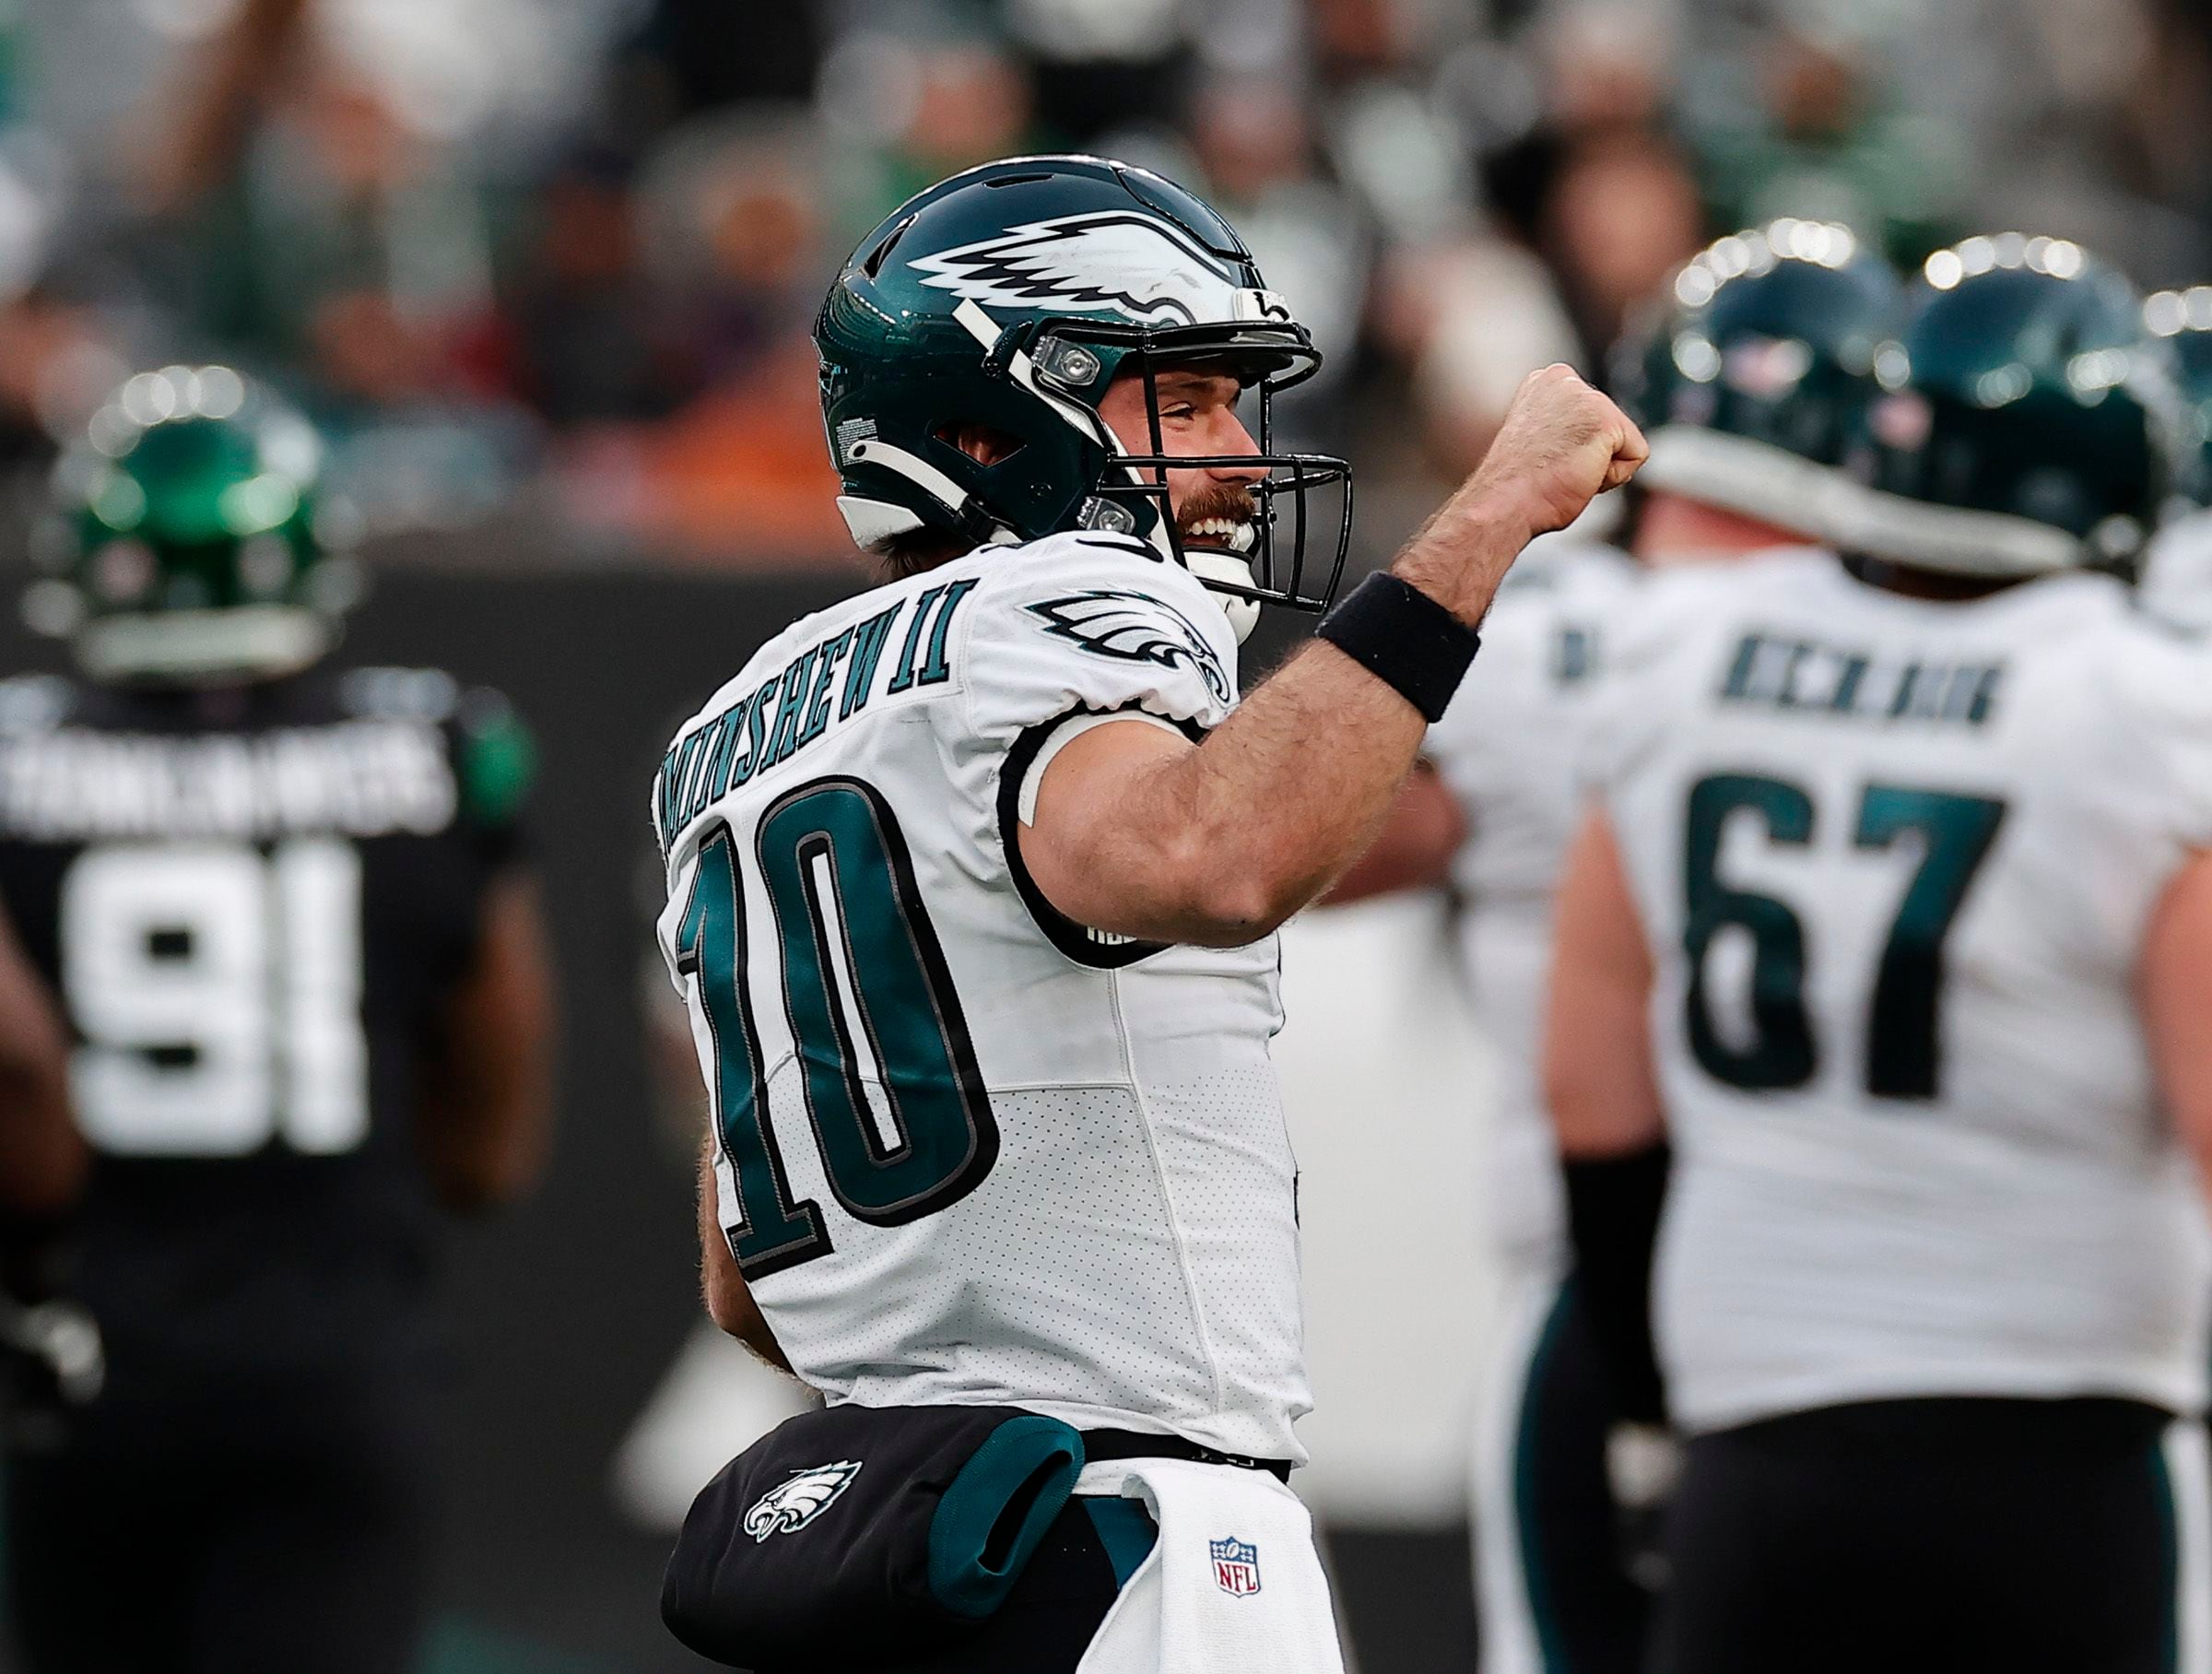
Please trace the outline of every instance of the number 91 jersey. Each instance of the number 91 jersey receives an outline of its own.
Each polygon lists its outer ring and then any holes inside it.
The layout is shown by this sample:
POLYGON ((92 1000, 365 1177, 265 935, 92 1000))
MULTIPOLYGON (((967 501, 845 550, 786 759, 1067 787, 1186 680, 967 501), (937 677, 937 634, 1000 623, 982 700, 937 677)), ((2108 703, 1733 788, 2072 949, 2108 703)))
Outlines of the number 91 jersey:
POLYGON ((109 1340, 112 1402, 161 1401, 183 1392, 265 1416, 299 1397, 388 1384, 425 1349, 433 1217, 414 1140, 414 1081, 445 998, 473 955, 484 887, 516 855, 516 814, 529 778, 530 743, 503 700, 424 669, 312 673, 247 690, 130 692, 37 677, 0 682, 0 894, 29 959, 55 990, 74 1038, 71 1100, 98 1161, 82 1223, 81 1290, 109 1340))
POLYGON ((2142 942, 2152 906, 2190 852, 2212 844, 2212 658, 2146 619, 2112 579, 2078 573, 2044 578, 1969 602, 1920 601, 1861 584, 1829 555, 1803 551, 1663 576, 1615 644, 1594 768, 1658 968, 1650 1025, 1678 1162, 1659 1254, 1655 1318, 1677 1421, 1704 1430, 1832 1402, 1917 1396, 2125 1396, 2187 1411, 2203 1403, 2208 1280, 2205 1216, 2194 1172, 2157 1100, 2134 995, 2142 942))
POLYGON ((1194 578, 1125 538, 1080 534, 980 551, 804 619, 771 641, 677 736, 655 780, 653 818, 668 860, 670 895, 657 930, 712 1097, 720 1219, 736 1262, 794 1370, 834 1399, 871 1406, 1011 1403, 1083 1425, 1171 1433, 1236 1455, 1300 1459, 1290 1421, 1308 1407, 1300 1336, 1294 1172, 1267 1045, 1280 1023, 1274 937, 1231 951, 1164 947, 1093 933, 1057 915, 1023 872, 1015 835, 1053 751, 1100 719, 1141 720, 1197 738, 1235 701, 1235 645, 1223 613, 1194 578))

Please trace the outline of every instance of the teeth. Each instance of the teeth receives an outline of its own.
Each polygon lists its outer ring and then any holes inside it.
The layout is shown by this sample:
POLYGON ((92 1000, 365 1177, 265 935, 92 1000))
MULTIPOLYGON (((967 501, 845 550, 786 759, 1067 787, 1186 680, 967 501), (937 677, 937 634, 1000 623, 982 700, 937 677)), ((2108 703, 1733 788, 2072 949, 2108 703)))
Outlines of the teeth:
POLYGON ((1254 544, 1255 532, 1253 525, 1248 521, 1221 518, 1209 518, 1192 525, 1185 537, 1194 540, 1218 540, 1238 552, 1249 552, 1254 544))

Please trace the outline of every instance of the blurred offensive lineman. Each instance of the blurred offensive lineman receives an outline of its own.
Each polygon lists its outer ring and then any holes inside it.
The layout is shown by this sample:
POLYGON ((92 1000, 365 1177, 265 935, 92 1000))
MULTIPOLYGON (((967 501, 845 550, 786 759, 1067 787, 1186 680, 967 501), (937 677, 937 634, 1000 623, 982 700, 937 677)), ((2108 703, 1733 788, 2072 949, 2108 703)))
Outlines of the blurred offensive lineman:
POLYGON ((2196 1157, 2212 1163, 2212 662, 2145 616, 2101 566, 2127 561, 2165 495, 2179 405, 2127 285, 2068 242, 2005 234, 1931 256, 1908 329, 1877 361, 1880 381, 1832 520, 1847 556, 1785 554, 1655 579, 1611 662, 1593 759, 1598 797, 1561 883, 1547 1058, 1549 1098, 1567 1154, 1630 1167, 1670 1129, 1677 1148, 1653 1305, 1670 1413, 1690 1440, 1667 1531, 1671 1574, 1653 1666, 1668 1674, 1990 1669, 2109 1674, 2206 1668, 2202 1451, 2208 1251, 2196 1157))
POLYGON ((1449 881, 1459 894, 1462 962, 1500 1064, 1488 1177, 1489 1225, 1509 1291, 1477 1415, 1474 1516, 1485 1674, 1631 1674, 1642 1668, 1656 1557, 1644 1508, 1666 1487, 1672 1451, 1650 1431, 1665 1419, 1647 1350, 1600 1341, 1569 1267, 1570 1207, 1580 1236, 1649 1245, 1665 1176, 1654 1169, 1626 1195, 1604 1164, 1583 1164, 1562 1180, 1538 1079, 1554 888, 1581 810, 1576 767, 1615 619, 1634 610, 1636 571, 1728 559, 1815 539, 1826 472, 1841 464, 1851 420, 1874 391, 1873 354, 1897 327, 1898 285, 1888 268, 1839 227, 1787 219, 1722 241, 1684 267, 1618 350, 1614 389, 1653 450, 1631 491, 1630 557, 1569 534, 1537 542, 1512 572, 1484 628, 1485 653, 1429 739, 1382 837, 1332 893, 1331 901, 1449 881))
MULTIPOLYGON (((817 1565, 853 1569, 869 1467, 982 1408, 1060 1420, 1089 1465, 990 1611, 948 1649, 892 1652, 850 1667, 968 1670, 1333 1669, 1340 1666, 1305 1515, 1277 1479, 1303 1459, 1291 1421, 1305 1409, 1293 1174, 1266 1044, 1277 1025, 1276 926, 1323 890, 1370 838, 1474 649, 1473 628, 1515 553, 1631 472, 1643 449, 1633 426, 1562 367, 1530 379, 1485 463, 1395 561, 1324 619, 1318 642, 1239 704, 1235 653, 1262 600, 1320 611, 1335 588, 1332 566, 1307 562, 1308 490, 1343 465, 1267 453, 1266 396, 1313 371, 1320 355, 1211 209, 1158 176, 1090 158, 1038 158, 983 166, 920 195, 865 241, 832 289, 818 328, 827 424, 853 531, 891 579, 773 639, 676 739, 655 788, 672 890, 659 930, 716 1099, 702 1181, 702 1237, 712 1315, 864 1421, 849 1456, 791 1456, 777 1475, 818 1485, 758 1551, 811 1587, 817 1565), (1241 394, 1259 411, 1257 444, 1237 413, 1241 394)), ((771 1530, 772 1494, 745 1515, 771 1530)))
POLYGON ((2212 630, 2212 285, 2195 285, 2181 290, 2159 291, 2145 300, 2144 313, 2147 330, 2172 346, 2184 407, 2184 467, 2176 479, 2182 506, 2159 530, 2145 557, 2139 590, 2147 607, 2166 619, 2196 631, 2212 630))
MULTIPOLYGON (((324 550, 312 430, 223 367, 172 368, 132 379, 58 471, 57 571, 28 601, 33 619, 67 634, 87 679, 21 678, 0 685, 0 895, 74 1039, 70 1095, 93 1161, 56 1291, 91 1314, 105 1350, 104 1380, 61 1377, 54 1399, 12 1436, 5 1488, 13 1623, 34 1674, 169 1669, 207 1674, 394 1674, 412 1667, 424 1610, 434 1480, 429 1442, 443 1351, 429 1312, 436 1205, 470 1210, 511 1197, 535 1173, 546 1135, 548 985, 534 891, 518 853, 516 819, 530 772, 529 741, 502 701, 427 670, 317 668, 335 642, 345 562, 324 550)), ((36 1033, 40 1010, 0 987, 0 1040, 36 1033)))

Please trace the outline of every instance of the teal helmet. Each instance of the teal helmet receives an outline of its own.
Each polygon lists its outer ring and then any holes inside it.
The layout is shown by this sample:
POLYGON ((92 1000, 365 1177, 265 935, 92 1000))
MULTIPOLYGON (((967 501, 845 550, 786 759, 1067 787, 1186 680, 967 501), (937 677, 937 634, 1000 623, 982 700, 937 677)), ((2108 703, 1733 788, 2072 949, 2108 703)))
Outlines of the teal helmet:
POLYGON ((1315 611, 1326 608, 1342 572, 1351 518, 1349 467, 1339 458, 1271 452, 1272 397, 1317 371, 1322 353, 1263 278, 1237 232, 1195 195, 1144 169, 1088 156, 1045 156, 995 161, 954 176, 906 202, 862 241, 831 286, 816 325, 825 431, 843 488, 838 503, 861 547, 926 528, 976 547, 1086 528, 1130 535, 1200 576, 1243 631, 1262 601, 1315 611), (1227 371, 1256 396, 1257 460, 1166 455, 1154 374, 1191 364, 1227 371), (1256 516, 1217 547, 1186 541, 1168 506, 1165 470, 1259 463, 1269 474, 1252 487, 1256 516), (1099 416, 1100 398, 1123 372, 1143 374, 1150 435, 1117 437, 1099 416), (949 439, 956 428, 984 425, 1018 444, 995 463, 982 464, 949 439), (1311 496, 1336 483, 1335 538, 1319 538, 1311 496))
POLYGON ((1969 239, 1927 257, 1902 336, 1881 350, 1877 370, 1886 392, 1867 411, 1850 462, 1856 489, 1837 500, 1837 539, 1849 549, 1917 568, 1980 577, 2018 578, 2076 567, 2130 568, 2161 515, 2177 477, 2184 420, 2170 346, 2145 331, 2141 301, 2128 280, 2068 241, 2008 233, 1969 239))
POLYGON ((80 664, 96 679, 124 682, 208 683, 271 678, 307 666, 336 644, 341 615, 359 595, 359 571, 335 547, 349 516, 318 492, 322 444, 307 420, 226 367, 172 367, 137 374, 123 385, 54 467, 49 517, 35 544, 42 578, 24 596, 25 618, 34 629, 69 640, 80 664))
POLYGON ((1719 240, 1675 273, 1661 298, 1642 312, 1613 352, 1611 392, 1648 437, 1652 454, 1639 482, 1811 536, 1818 533, 1826 475, 1842 463, 1855 418, 1879 392, 1874 374, 1875 351, 1899 329, 1902 288, 1886 263, 1843 226, 1786 218, 1719 240))
POLYGON ((2147 332, 2170 344, 2183 404, 2183 454, 2175 491, 2195 506, 2212 505, 2212 285, 2196 285, 2184 289, 2159 291, 2146 299, 2143 316, 2147 332))

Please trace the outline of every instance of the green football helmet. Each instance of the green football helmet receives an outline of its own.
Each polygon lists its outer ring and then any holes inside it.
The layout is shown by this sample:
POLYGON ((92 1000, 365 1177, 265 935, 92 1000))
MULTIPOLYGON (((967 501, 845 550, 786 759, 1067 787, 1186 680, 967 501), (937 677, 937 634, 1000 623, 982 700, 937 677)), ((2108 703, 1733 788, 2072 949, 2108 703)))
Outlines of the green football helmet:
POLYGON ((2194 285, 2183 290, 2159 291, 2145 300, 2144 322, 2151 335, 2171 344, 2183 407, 2183 461, 2175 491, 2198 507, 2212 505, 2212 285, 2194 285))
POLYGON ((1928 256, 1901 338, 1880 350, 1877 371, 1886 393, 1866 410, 1849 461, 1855 487, 1837 500, 1837 539, 1849 549, 1918 568, 1975 577, 2015 579, 2076 567, 2131 568, 2176 483, 2185 424, 2170 345, 2145 331, 2142 303, 2129 281, 2069 241, 2007 233, 1972 238, 1928 256))
POLYGON ((972 545, 1024 541, 1075 528, 1128 534, 1190 570, 1218 595, 1241 635, 1264 601, 1317 612, 1329 604, 1342 572, 1351 518, 1349 467, 1340 458, 1271 451, 1272 397, 1317 371, 1322 353, 1262 277, 1242 241, 1215 211, 1184 189, 1142 169, 1088 156, 1043 156, 995 161, 952 177, 905 203, 862 241, 832 285, 816 324, 826 437, 843 485, 839 505, 861 547, 928 528, 972 545), (1186 541, 1170 513, 1164 470, 1255 462, 1165 454, 1155 372, 1193 364, 1228 371, 1256 398, 1255 440, 1269 476, 1252 486, 1257 517, 1217 547, 1186 541), (1100 397, 1124 371, 1143 374, 1150 436, 1117 437, 1099 416, 1100 397), (987 426, 1018 444, 996 463, 981 464, 949 438, 965 424, 987 426), (1340 483, 1335 532, 1308 555, 1313 490, 1340 483))
POLYGON ((1721 239, 1677 271, 1662 298, 1641 314, 1614 350, 1610 368, 1614 395, 1645 433, 1652 454, 1638 478, 1645 488, 1674 493, 1816 536, 1827 475, 1842 462, 1854 418, 1880 393, 1874 375, 1875 352, 1900 326, 1902 288, 1886 263, 1841 225, 1786 218, 1721 239))
POLYGON ((323 445, 305 418, 224 366, 172 367, 138 373, 123 385, 54 467, 50 516, 34 547, 44 576, 26 593, 23 614, 35 630, 69 640, 81 666, 96 680, 134 683, 218 683, 272 678, 309 666, 335 646, 342 615, 359 597, 360 572, 343 553, 350 512, 317 493, 323 445))

